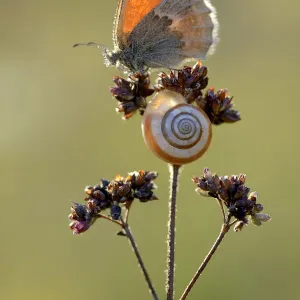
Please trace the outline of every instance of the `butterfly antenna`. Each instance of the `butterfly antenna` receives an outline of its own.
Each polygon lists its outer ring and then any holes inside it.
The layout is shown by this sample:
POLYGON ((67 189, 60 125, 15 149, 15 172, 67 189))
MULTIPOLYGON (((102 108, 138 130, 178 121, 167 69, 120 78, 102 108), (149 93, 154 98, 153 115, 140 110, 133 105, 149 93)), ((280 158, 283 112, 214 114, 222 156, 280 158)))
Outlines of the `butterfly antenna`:
POLYGON ((95 43, 93 42, 90 42, 86 43, 78 43, 73 45, 73 49, 74 47, 83 46, 91 46, 96 47, 100 49, 102 49, 106 48, 104 45, 95 43))

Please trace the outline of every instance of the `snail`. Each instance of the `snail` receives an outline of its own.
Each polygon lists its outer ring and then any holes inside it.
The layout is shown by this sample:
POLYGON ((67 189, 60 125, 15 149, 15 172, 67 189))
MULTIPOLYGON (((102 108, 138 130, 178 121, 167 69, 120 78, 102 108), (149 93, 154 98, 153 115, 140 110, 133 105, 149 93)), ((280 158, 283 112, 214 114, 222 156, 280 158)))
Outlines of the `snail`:
POLYGON ((207 115, 199 108, 191 104, 188 104, 182 95, 169 90, 164 90, 157 93, 156 95, 147 107, 142 120, 142 129, 144 140, 149 149, 161 159, 173 165, 183 165, 195 161, 205 153, 209 146, 212 135, 211 123, 207 115))

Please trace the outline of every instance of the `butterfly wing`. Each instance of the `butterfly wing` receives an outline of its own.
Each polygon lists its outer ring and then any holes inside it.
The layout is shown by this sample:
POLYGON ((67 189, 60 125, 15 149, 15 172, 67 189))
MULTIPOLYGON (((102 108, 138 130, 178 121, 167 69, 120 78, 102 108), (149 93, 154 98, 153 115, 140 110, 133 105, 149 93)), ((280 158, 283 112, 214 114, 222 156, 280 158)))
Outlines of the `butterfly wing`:
POLYGON ((140 21, 156 6, 164 0, 119 0, 115 17, 113 35, 114 46, 117 48, 122 49, 129 45, 129 35, 140 21))
POLYGON ((165 67, 174 68, 187 59, 204 59, 208 53, 212 52, 218 40, 217 36, 218 24, 215 10, 209 0, 163 0, 155 7, 137 24, 128 38, 128 44, 132 44, 135 52, 137 56, 143 57, 145 65, 149 67, 165 67))

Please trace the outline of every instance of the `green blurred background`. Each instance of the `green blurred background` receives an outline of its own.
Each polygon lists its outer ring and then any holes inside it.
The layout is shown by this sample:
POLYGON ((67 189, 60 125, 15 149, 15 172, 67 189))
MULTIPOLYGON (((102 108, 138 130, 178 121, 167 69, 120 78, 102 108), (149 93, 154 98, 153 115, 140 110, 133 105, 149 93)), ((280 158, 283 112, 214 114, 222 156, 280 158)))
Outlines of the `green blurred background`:
MULTIPOLYGON (((105 67, 99 50, 85 47, 72 49, 72 45, 77 42, 93 41, 112 46, 111 34, 116 1, 74 1, 0 0, 0 144, 1 200, 0 237, 0 298, 5 300, 20 299, 70 300, 85 299, 151 299, 133 254, 126 240, 116 236, 117 227, 106 221, 98 222, 85 234, 74 237, 68 227, 70 201, 83 202, 85 185, 96 184, 100 178, 112 179, 117 173, 123 174, 138 169, 155 170, 159 172, 157 194, 160 201, 134 205, 131 216, 131 226, 147 266, 160 295, 164 294, 165 243, 168 203, 168 167, 149 152, 142 140, 139 115, 126 123, 115 112, 116 103, 108 91, 114 75, 122 75, 117 69, 105 67)), ((299 292, 300 242, 297 217, 300 204, 297 194, 300 145, 298 124, 300 103, 298 98, 300 5, 298 1, 265 1, 213 0, 218 11, 221 41, 215 54, 205 63, 209 68, 210 86, 217 88, 228 88, 243 119, 238 123, 214 128, 212 145, 202 159, 185 167, 181 177, 178 206, 176 268, 177 299, 218 234, 221 220, 216 203, 200 197, 194 191, 191 176, 201 174, 205 166, 221 175, 246 173, 248 186, 259 192, 259 201, 272 216, 273 221, 261 227, 249 226, 241 233, 230 232, 193 291, 189 299, 296 299, 299 292)))

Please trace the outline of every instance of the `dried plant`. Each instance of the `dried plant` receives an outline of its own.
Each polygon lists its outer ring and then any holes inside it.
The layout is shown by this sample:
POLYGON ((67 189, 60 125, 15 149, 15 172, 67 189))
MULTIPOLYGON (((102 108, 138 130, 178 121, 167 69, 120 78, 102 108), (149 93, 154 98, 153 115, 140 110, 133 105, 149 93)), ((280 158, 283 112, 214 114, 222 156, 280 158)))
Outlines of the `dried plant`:
MULTIPOLYGON (((175 231, 177 190, 179 185, 179 175, 182 164, 194 161, 208 150, 211 136, 211 124, 217 125, 227 123, 234 123, 240 120, 240 113, 233 109, 232 98, 226 89, 215 90, 211 87, 205 91, 208 85, 208 69, 199 62, 193 67, 185 67, 181 70, 172 71, 168 74, 160 73, 155 86, 151 87, 149 73, 138 73, 132 74, 126 79, 119 77, 114 77, 115 86, 110 89, 111 94, 118 101, 116 111, 123 114, 123 119, 130 119, 138 110, 143 116, 143 129, 144 137, 149 148, 159 157, 170 164, 170 190, 169 213, 167 244, 166 298, 170 300, 174 299, 175 255, 175 231), (151 103, 147 103, 147 97, 156 93, 151 103)), ((74 234, 80 234, 88 230, 98 219, 107 220, 119 226, 118 235, 127 237, 136 256, 153 299, 159 299, 139 251, 129 225, 129 211, 135 199, 143 203, 159 199, 153 192, 156 187, 154 181, 158 176, 156 172, 140 170, 130 173, 125 177, 118 175, 111 181, 102 179, 98 185, 85 187, 86 199, 86 204, 72 203, 70 218, 70 227, 74 234)), ((203 196, 214 198, 219 205, 223 222, 218 238, 192 278, 180 299, 185 299, 229 230, 232 226, 235 232, 239 232, 250 223, 259 226, 271 219, 269 215, 262 213, 264 207, 257 202, 257 192, 250 193, 250 189, 245 185, 246 178, 244 174, 228 176, 218 176, 206 168, 202 176, 191 179, 197 185, 196 192, 203 196)))

